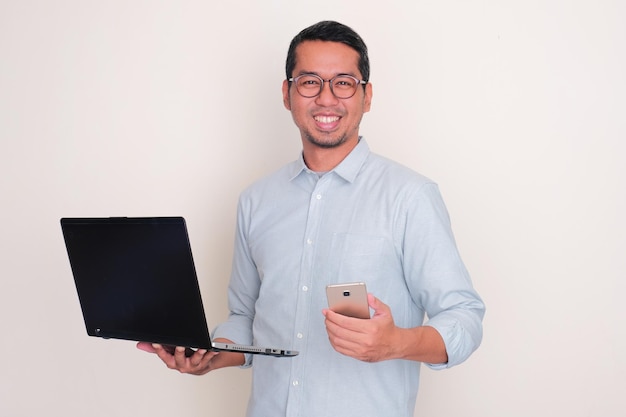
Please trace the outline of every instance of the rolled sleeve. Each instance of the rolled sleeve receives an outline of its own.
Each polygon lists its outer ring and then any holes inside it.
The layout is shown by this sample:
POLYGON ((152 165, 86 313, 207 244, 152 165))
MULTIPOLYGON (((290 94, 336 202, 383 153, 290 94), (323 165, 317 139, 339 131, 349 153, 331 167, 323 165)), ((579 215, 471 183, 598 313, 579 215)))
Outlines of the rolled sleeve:
POLYGON ((412 202, 413 206, 413 216, 409 219, 408 226, 412 236, 419 237, 405 244, 407 278, 407 282, 415 300, 428 316, 427 325, 436 329, 444 340, 448 358, 447 364, 426 364, 433 369, 446 369, 464 362, 480 345, 483 332, 482 325, 485 309, 483 301, 474 289, 469 275, 460 257, 453 235, 448 214, 436 184, 427 184, 419 190, 412 202))
POLYGON ((444 364, 426 364, 429 368, 437 370, 449 368, 460 364, 469 358, 472 353, 479 347, 482 339, 482 319, 484 315, 484 305, 477 300, 473 309, 465 309, 461 312, 457 311, 448 311, 440 314, 429 320, 426 324, 436 329, 443 339, 448 357, 448 361, 444 364))

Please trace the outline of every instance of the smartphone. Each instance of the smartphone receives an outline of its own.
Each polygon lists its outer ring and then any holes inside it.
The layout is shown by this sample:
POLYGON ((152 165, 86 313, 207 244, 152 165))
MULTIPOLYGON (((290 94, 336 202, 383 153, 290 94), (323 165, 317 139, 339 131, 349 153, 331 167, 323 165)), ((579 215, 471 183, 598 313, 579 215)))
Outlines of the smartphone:
POLYGON ((367 296, 367 291, 365 283, 359 282, 357 283, 350 283, 327 285, 326 290, 329 308, 333 311, 343 315, 365 319, 370 319, 370 314, 367 296))

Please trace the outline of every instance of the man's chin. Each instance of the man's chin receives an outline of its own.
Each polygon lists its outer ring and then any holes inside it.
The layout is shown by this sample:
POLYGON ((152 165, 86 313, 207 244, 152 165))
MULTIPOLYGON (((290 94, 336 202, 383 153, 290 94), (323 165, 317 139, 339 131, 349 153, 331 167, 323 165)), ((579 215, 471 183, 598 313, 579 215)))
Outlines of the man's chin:
POLYGON ((346 142, 346 137, 344 136, 338 138, 334 138, 330 137, 324 138, 313 137, 312 135, 305 135, 308 142, 315 146, 326 149, 330 149, 338 147, 342 145, 346 142))

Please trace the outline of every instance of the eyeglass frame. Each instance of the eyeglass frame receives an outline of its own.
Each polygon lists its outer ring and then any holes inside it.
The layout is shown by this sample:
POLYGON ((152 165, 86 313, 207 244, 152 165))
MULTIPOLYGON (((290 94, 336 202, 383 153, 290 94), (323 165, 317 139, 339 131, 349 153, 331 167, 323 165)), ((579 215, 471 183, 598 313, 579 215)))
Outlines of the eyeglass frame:
POLYGON ((295 77, 288 78, 287 81, 291 83, 295 83, 297 93, 306 98, 314 98, 319 96, 322 92, 324 87, 324 83, 328 83, 330 90, 334 97, 338 99, 349 99, 353 97, 358 89, 358 85, 365 85, 369 82, 358 78, 348 74, 336 74, 333 78, 326 80, 320 76, 314 73, 305 73, 299 75, 295 77), (333 81, 339 77, 347 77, 353 79, 357 83, 357 87, 351 95, 347 97, 338 97, 335 93, 333 87, 333 81), (307 76, 312 76, 321 80, 319 91, 316 95, 308 96, 302 94, 297 87, 297 81, 301 78, 307 76))

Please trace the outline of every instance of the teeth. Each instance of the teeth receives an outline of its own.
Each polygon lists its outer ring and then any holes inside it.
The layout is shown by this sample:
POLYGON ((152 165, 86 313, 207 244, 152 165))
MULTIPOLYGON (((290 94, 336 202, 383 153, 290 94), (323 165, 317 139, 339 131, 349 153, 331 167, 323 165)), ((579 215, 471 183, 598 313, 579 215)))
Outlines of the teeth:
POLYGON ((316 115, 315 120, 321 123, 331 123, 335 122, 339 120, 339 117, 337 116, 317 116, 316 115))

